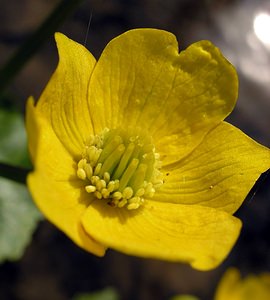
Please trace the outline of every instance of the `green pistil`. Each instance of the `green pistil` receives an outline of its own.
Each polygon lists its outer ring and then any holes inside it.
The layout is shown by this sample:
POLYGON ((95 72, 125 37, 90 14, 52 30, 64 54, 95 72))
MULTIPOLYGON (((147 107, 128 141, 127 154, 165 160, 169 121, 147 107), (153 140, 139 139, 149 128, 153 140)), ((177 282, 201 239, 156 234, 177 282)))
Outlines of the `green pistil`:
POLYGON ((147 165, 141 163, 138 167, 134 174, 133 175, 129 183, 134 189, 135 191, 139 189, 139 188, 143 186, 143 183, 144 181, 147 168, 147 165))
POLYGON ((121 177, 120 181, 119 190, 122 191, 127 185, 132 176, 136 170, 137 167, 139 163, 139 160, 135 158, 133 158, 131 162, 126 169, 121 177))
POLYGON ((147 164, 148 167, 145 175, 145 180, 147 181, 151 181, 152 176, 153 174, 155 162, 155 157, 153 152, 152 152, 145 154, 145 156, 142 160, 143 163, 147 164))
POLYGON ((130 210, 139 208, 144 203, 144 197, 152 197, 155 192, 155 188, 162 183, 161 177, 161 173, 158 169, 159 163, 156 158, 158 156, 155 152, 151 139, 143 133, 142 135, 133 135, 129 136, 126 132, 119 130, 110 130, 106 129, 102 134, 90 137, 82 158, 78 163, 77 174, 78 178, 86 182, 85 189, 87 193, 92 194, 98 199, 105 199, 109 205, 120 208, 125 207, 130 210))
POLYGON ((112 174, 113 171, 119 162, 125 150, 125 146, 122 144, 120 144, 105 160, 99 173, 102 176, 105 172, 109 172, 107 173, 112 174))
POLYGON ((130 143, 126 149, 125 153, 124 153, 118 166, 116 170, 113 175, 114 180, 115 179, 119 178, 124 171, 130 159, 135 147, 134 143, 130 143))
POLYGON ((102 151, 100 156, 98 160, 99 163, 103 163, 110 153, 112 153, 115 149, 118 146, 123 142, 121 137, 120 136, 116 136, 112 138, 114 139, 109 140, 102 151))

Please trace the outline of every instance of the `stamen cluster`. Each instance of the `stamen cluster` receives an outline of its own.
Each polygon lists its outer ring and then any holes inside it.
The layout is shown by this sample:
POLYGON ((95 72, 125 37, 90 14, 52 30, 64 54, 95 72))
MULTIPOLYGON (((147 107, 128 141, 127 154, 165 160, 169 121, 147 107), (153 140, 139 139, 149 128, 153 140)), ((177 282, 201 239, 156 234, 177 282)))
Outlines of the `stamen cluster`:
POLYGON ((127 133, 117 129, 111 130, 106 129, 99 135, 91 136, 82 155, 82 159, 78 162, 77 175, 79 178, 86 181, 85 191, 93 195, 98 199, 106 199, 109 205, 120 208, 125 207, 130 210, 136 209, 142 205, 145 197, 153 197, 155 190, 162 182, 161 177, 159 157, 150 138, 142 134, 129 136, 127 133))

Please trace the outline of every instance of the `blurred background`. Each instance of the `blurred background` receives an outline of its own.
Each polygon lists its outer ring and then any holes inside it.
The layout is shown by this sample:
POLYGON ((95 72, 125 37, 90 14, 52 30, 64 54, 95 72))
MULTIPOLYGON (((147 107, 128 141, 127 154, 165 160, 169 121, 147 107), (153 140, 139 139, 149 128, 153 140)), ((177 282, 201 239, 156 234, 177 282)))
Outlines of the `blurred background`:
MULTIPOLYGON (((109 250, 104 258, 97 258, 81 250, 52 225, 45 221, 40 222, 21 259, 16 261, 6 260, 0 266, 0 299, 38 300, 64 300, 71 299, 77 294, 99 290, 109 286, 115 288, 121 299, 167 299, 176 294, 193 294, 204 300, 212 299, 217 284, 227 267, 236 266, 244 274, 270 271, 270 175, 263 174, 236 215, 243 221, 243 229, 240 237, 232 252, 222 265, 216 269, 208 272, 196 271, 185 265, 131 257, 109 250)), ((227 58, 236 66, 240 81, 239 99, 235 110, 228 120, 262 144, 270 146, 270 1, 264 0, 105 0, 85 0, 73 11, 57 29, 76 41, 86 45, 89 50, 98 58, 106 44, 114 37, 132 28, 149 27, 164 29, 172 32, 176 35, 181 49, 198 40, 209 39, 219 47, 227 58), (89 32, 86 39, 87 27, 91 18, 89 32)), ((54 0, 0 0, 0 68, 11 58, 13 54, 49 15, 60 1, 54 0)), ((9 85, 0 106, 13 107, 22 114, 27 96, 32 95, 37 99, 45 86, 57 64, 57 52, 52 34, 40 49, 23 68, 9 85)), ((0 222, 0 235, 2 231, 0 222)))

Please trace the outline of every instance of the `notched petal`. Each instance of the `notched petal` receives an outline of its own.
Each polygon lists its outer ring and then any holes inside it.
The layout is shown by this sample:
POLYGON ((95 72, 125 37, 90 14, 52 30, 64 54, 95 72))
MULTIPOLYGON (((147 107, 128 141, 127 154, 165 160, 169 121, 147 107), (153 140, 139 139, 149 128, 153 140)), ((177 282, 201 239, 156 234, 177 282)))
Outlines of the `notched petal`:
POLYGON ((119 36, 111 41, 104 50, 96 66, 90 83, 89 96, 90 106, 96 109, 96 114, 92 116, 96 131, 101 130, 105 127, 112 128, 120 126, 138 126, 149 132, 154 138, 157 149, 162 156, 164 165, 177 161, 187 155, 199 144, 206 133, 226 117, 234 107, 237 96, 238 82, 235 70, 214 45, 206 41, 199 42, 192 45, 185 50, 178 53, 178 44, 175 36, 166 31, 151 29, 136 29, 119 36))

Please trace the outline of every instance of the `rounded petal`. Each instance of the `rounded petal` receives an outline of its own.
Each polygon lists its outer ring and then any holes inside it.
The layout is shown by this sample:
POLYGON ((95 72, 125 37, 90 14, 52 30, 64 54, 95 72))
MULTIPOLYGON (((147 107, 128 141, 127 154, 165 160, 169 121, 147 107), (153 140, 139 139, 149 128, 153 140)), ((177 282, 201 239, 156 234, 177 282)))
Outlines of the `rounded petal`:
POLYGON ((257 276, 251 274, 246 277, 242 279, 239 271, 234 268, 229 268, 225 273, 218 286, 215 296, 215 300, 228 300, 226 299, 235 300, 244 300, 248 299, 255 300, 257 299, 262 300, 266 300, 270 299, 270 293, 269 274, 262 274, 257 276))
POLYGON ((223 122, 207 134, 203 141, 187 158, 176 164, 163 170, 165 175, 165 182, 155 194, 154 200, 186 204, 197 204, 221 209, 232 214, 239 208, 250 190, 256 181, 262 173, 269 169, 270 165, 270 150, 257 143, 235 127, 225 122, 223 122))
POLYGON ((232 65, 225 59, 217 48, 208 41, 202 41, 194 44, 178 54, 178 45, 174 35, 165 31, 153 29, 135 29, 127 32, 112 40, 106 47, 97 63, 90 82, 89 91, 89 102, 95 131, 100 133, 105 127, 114 128, 119 126, 128 127, 141 127, 154 137, 157 150, 162 156, 164 165, 176 161, 185 156, 199 144, 206 133, 215 126, 229 114, 235 105, 238 86, 237 75, 232 65))
POLYGON ((88 85, 92 71, 96 63, 95 59, 87 49, 81 45, 69 39, 62 34, 56 33, 55 37, 57 44, 59 55, 59 63, 57 68, 38 101, 36 110, 46 118, 51 125, 56 135, 71 154, 76 155, 81 154, 84 143, 92 132, 92 126, 89 109, 87 101, 88 85))
POLYGON ((225 273, 222 278, 220 282, 216 291, 214 299, 217 300, 226 300, 230 299, 235 300, 240 300, 242 299, 240 294, 241 290, 241 277, 240 273, 237 269, 233 268, 229 268, 225 273))
POLYGON ((56 136, 50 125, 47 122, 34 108, 32 99, 28 100, 27 119, 27 131, 30 139, 29 143, 31 152, 35 166, 35 170, 28 175, 27 181, 29 189, 35 202, 44 215, 53 223, 68 235, 76 244, 97 255, 102 256, 105 251, 105 247, 97 242, 85 232, 81 225, 80 218, 89 203, 85 201, 81 200, 81 190, 80 188, 81 182, 77 181, 75 175, 73 178, 72 174, 75 174, 75 164, 70 154, 56 136))
POLYGON ((179 261, 189 263, 196 269, 207 270, 215 267, 223 261, 231 249, 237 238, 240 232, 241 222, 237 219, 224 212, 207 207, 161 203, 147 200, 142 208, 137 211, 129 211, 125 209, 112 208, 101 201, 95 201, 88 208, 82 218, 82 222, 86 231, 98 241, 107 246, 125 253, 138 256, 162 259, 172 261, 179 261))

